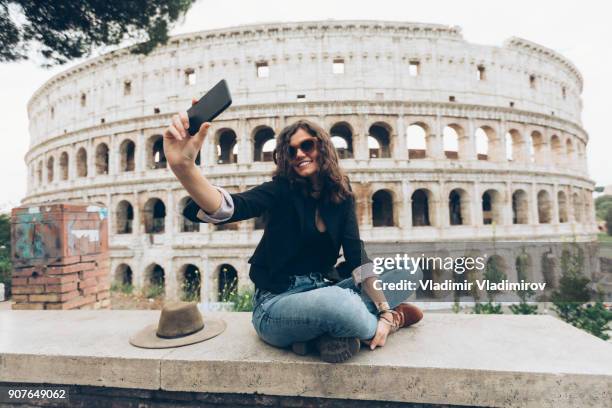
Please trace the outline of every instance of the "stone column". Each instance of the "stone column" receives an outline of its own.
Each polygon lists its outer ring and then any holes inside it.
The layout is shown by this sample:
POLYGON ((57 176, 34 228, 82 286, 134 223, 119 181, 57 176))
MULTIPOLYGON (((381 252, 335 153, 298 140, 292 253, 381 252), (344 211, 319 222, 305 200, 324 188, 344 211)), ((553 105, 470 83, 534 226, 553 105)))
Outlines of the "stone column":
POLYGON ((355 133, 353 136, 353 154, 355 159, 364 160, 369 160, 368 148, 368 144, 367 139, 368 129, 366 129, 368 118, 368 114, 362 116, 359 122, 359 127, 355 129, 355 133))
POLYGON ((437 159, 445 159, 444 149, 443 142, 443 128, 442 124, 441 115, 436 115, 435 128, 430 131, 434 132, 426 135, 427 155, 432 158, 437 159))
POLYGON ((478 192, 480 192, 479 183, 475 181, 472 186, 472 202, 470 206, 470 210, 471 224, 475 226, 480 226, 484 225, 483 221, 482 200, 482 195, 478 192))
POLYGON ((506 182, 506 189, 503 200, 503 221, 505 225, 513 225, 512 199, 512 186, 511 182, 506 182))
POLYGON ((477 152, 475 140, 475 131, 476 129, 473 118, 468 118, 468 125, 467 134, 459 135, 458 147, 459 153, 459 158, 462 160, 477 160, 477 152))
POLYGON ((538 208, 537 191, 535 183, 531 183, 531 204, 529 207, 529 224, 537 224, 539 223, 538 214, 538 208))
POLYGON ((404 179, 401 182, 401 197, 400 197, 402 204, 401 212, 399 213, 400 217, 399 225, 403 231, 407 231, 412 229, 412 219, 411 198, 412 190, 408 181, 404 179))
POLYGON ((408 160, 407 139, 405 121, 404 114, 398 116, 396 123, 397 134, 395 136, 395 142, 393 145, 393 150, 392 157, 397 160, 405 161, 408 160))
POLYGON ((506 135, 506 123, 505 119, 503 119, 497 123, 496 129, 497 137, 497 146, 496 150, 497 160, 502 163, 507 163, 507 151, 506 146, 507 148, 506 135))
POLYGON ((558 186, 555 182, 553 185, 551 201, 552 204, 551 209, 552 214, 551 215, 551 224, 559 224, 559 213, 558 192, 558 186))
POLYGON ((118 166, 120 158, 120 152, 118 151, 117 140, 117 135, 114 134, 110 136, 109 145, 109 150, 108 175, 114 175, 118 174, 118 166))
POLYGON ((449 209, 449 193, 446 189, 445 183, 442 180, 439 184, 439 196, 437 197, 433 193, 436 212, 436 218, 437 226, 447 228, 450 226, 449 209))
POLYGON ((95 165, 96 157, 95 150, 93 145, 93 141, 90 137, 87 142, 86 148, 87 154, 87 177, 92 177, 96 175, 96 170, 95 165))
POLYGON ((246 119, 240 118, 237 124, 237 137, 239 145, 238 158, 238 163, 250 163, 253 161, 252 148, 251 144, 249 140, 249 130, 247 124, 246 119))
POLYGON ((146 159, 147 150, 144 132, 145 131, 141 130, 140 131, 137 137, 135 157, 136 162, 135 167, 136 172, 144 172, 147 166, 146 159))

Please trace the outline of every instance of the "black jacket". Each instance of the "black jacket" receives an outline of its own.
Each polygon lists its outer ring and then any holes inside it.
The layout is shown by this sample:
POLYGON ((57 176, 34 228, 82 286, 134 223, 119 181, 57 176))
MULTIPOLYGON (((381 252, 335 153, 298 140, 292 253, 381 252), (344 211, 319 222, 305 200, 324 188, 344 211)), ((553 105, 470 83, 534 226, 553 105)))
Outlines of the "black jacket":
MULTIPOLYGON (((244 192, 230 194, 234 204, 233 217, 219 224, 229 223, 257 217, 266 213, 267 221, 262 238, 248 262, 251 264, 250 277, 256 287, 278 293, 283 292, 289 284, 287 277, 280 277, 279 271, 289 266, 289 262, 298 252, 302 243, 302 231, 304 227, 304 199, 301 192, 291 186, 285 177, 275 177, 271 180, 244 192)), ((342 249, 346 261, 336 267, 339 278, 347 278, 355 268, 371 261, 365 251, 364 244, 359 235, 358 223, 356 217, 354 199, 350 198, 337 205, 332 203, 322 203, 318 209, 330 235, 336 254, 342 249)), ((197 216, 200 207, 190 198, 182 214, 192 222, 202 222, 197 216)))

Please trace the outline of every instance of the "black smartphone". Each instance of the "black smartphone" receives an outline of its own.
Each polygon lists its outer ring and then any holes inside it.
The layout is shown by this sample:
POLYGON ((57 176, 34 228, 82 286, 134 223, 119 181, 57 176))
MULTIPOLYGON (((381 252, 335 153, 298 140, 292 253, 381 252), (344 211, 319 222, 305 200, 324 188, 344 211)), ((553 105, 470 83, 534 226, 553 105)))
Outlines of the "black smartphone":
POLYGON ((189 127, 188 131, 191 136, 195 135, 198 131, 203 123, 212 121, 215 118, 231 105, 232 101, 228 86, 225 80, 221 80, 211 89, 194 105, 187 111, 189 120, 189 127))

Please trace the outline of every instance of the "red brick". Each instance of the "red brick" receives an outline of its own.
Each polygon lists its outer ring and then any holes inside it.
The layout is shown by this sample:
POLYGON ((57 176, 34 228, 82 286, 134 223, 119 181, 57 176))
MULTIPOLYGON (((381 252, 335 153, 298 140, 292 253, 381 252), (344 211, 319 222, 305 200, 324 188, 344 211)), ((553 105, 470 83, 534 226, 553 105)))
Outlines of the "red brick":
POLYGON ((54 266, 47 268, 47 274, 52 275, 72 273, 84 271, 93 270, 95 267, 94 263, 90 262, 86 262, 82 263, 80 262, 75 264, 70 265, 58 266, 54 266))
POLYGON ((26 285, 28 282, 28 278, 26 277, 22 277, 18 278, 13 278, 12 277, 11 284, 13 287, 17 286, 26 285))
POLYGON ((82 296, 86 296, 96 294, 98 293, 98 289, 97 286, 93 286, 89 287, 86 287, 80 290, 80 292, 82 296))
POLYGON ((38 267, 28 267, 26 268, 14 268, 12 272, 12 276, 15 277, 31 277, 33 274, 42 275, 44 271, 44 268, 38 267))
POLYGON ((37 294, 44 293, 44 286, 42 285, 29 285, 25 286, 19 286, 13 287, 11 291, 12 291, 13 294, 37 294))
POLYGON ((60 303, 50 303, 46 304, 46 309, 58 310, 65 310, 78 308, 84 305, 94 303, 95 301, 95 295, 91 295, 86 297, 78 297, 66 302, 60 303))
POLYGON ((44 304, 42 303, 13 303, 12 308, 14 310, 44 310, 44 304))
POLYGON ((54 259, 55 260, 49 262, 48 266, 62 266, 74 264, 80 262, 80 256, 76 255, 78 256, 72 256, 58 257, 54 259))
POLYGON ((30 302, 65 302, 78 297, 80 293, 76 290, 71 292, 65 293, 49 293, 38 295, 30 295, 30 302))
POLYGON ((27 302, 28 300, 28 295, 22 294, 16 295, 18 294, 13 294, 11 297, 11 299, 15 302, 27 302))
POLYGON ((79 289, 85 288, 93 286, 95 287, 97 284, 97 280, 94 278, 88 278, 90 279, 83 280, 79 282, 79 289))
POLYGON ((58 275, 48 276, 40 276, 42 277, 29 278, 29 284, 64 284, 78 281, 78 273, 73 274, 58 275))
POLYGON ((91 270, 89 271, 84 271, 79 273, 79 277, 81 281, 93 278, 96 278, 98 275, 96 270, 91 270))
POLYGON ((78 289, 78 285, 77 282, 73 282, 69 283, 63 284, 50 285, 46 285, 46 292, 55 293, 63 293, 72 291, 76 291, 78 289))

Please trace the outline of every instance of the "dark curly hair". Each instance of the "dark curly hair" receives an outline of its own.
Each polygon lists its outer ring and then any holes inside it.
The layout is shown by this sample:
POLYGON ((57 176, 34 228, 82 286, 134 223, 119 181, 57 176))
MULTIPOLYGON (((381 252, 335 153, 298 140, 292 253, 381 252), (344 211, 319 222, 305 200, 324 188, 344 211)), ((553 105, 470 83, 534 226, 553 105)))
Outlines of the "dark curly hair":
POLYGON ((309 180, 300 176, 294 171, 289 153, 289 144, 292 137, 300 128, 317 139, 319 177, 322 185, 321 196, 322 200, 339 204, 353 195, 350 188, 348 178, 340 167, 338 155, 328 132, 313 122, 302 119, 284 128, 276 137, 276 147, 273 153, 276 166, 274 176, 286 177, 294 187, 300 188, 305 195, 309 194, 312 190, 309 180))

